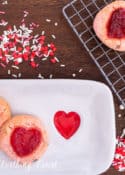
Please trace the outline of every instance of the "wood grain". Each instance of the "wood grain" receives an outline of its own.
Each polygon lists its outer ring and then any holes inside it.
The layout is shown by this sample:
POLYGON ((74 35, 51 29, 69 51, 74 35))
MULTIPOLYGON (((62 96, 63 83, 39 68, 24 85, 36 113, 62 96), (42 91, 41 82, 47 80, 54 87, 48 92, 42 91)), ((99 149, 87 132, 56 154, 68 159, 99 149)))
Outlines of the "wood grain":
MULTIPOLYGON (((107 83, 96 66, 75 35, 67 23, 62 14, 62 9, 65 4, 69 2, 69 0, 22 0, 8 0, 9 4, 5 6, 0 6, 2 10, 6 10, 6 18, 12 26, 14 24, 19 25, 23 15, 23 10, 29 10, 30 14, 26 22, 30 22, 34 21, 40 24, 40 29, 37 30, 36 33, 45 30, 48 37, 48 41, 52 40, 51 39, 51 34, 55 34, 57 38, 56 43, 58 51, 57 52, 57 56, 60 60, 60 63, 55 64, 51 64, 48 62, 42 63, 39 69, 32 69, 25 64, 20 65, 20 72, 22 72, 22 78, 36 78, 39 72, 46 78, 48 78, 50 74, 53 74, 53 78, 73 78, 72 75, 74 72, 76 75, 76 79, 86 79, 99 81, 103 82, 107 84, 107 83), (47 23, 46 21, 47 17, 53 21, 51 23, 47 23), (54 22, 58 22, 59 24, 56 28, 54 25, 54 22), (67 66, 61 68, 59 64, 64 64, 67 66), (80 68, 83 68, 83 72, 80 73, 78 72, 80 68)), ((120 134, 125 122, 125 115, 123 111, 124 118, 117 118, 118 113, 121 113, 119 109, 119 103, 114 94, 116 112, 117 134, 120 134)), ((12 78, 7 73, 7 69, 6 69, 0 68, 0 79, 7 78, 12 78)), ((111 167, 107 172, 102 175, 116 175, 120 174, 111 167)), ((11 69, 14 74, 18 70, 13 70, 9 65, 8 69, 11 69)), ((123 174, 125 173, 120 173, 123 174)))

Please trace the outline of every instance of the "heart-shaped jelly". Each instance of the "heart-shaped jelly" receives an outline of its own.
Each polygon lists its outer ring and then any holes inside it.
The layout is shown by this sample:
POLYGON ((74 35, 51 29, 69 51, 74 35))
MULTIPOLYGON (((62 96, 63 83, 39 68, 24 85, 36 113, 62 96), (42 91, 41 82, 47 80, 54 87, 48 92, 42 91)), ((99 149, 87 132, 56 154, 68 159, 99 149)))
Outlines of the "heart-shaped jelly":
POLYGON ((55 126, 58 131, 65 139, 69 139, 70 137, 74 135, 74 134, 78 129, 80 125, 80 121, 81 122, 79 114, 78 114, 75 112, 71 112, 67 113, 63 111, 59 111, 55 114, 54 118, 54 122, 55 126))

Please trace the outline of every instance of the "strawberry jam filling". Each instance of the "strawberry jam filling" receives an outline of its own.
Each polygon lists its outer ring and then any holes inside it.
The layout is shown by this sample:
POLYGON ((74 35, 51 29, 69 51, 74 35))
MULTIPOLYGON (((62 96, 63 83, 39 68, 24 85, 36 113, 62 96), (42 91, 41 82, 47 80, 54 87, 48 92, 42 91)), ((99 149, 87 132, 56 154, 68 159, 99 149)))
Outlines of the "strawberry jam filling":
POLYGON ((23 127, 18 127, 14 129, 11 135, 10 141, 13 149, 17 155, 21 157, 26 156, 30 154, 35 150, 36 150, 39 145, 40 144, 42 140, 42 136, 41 132, 37 129, 35 128, 27 129, 23 127))
POLYGON ((108 22, 107 25, 107 34, 109 38, 120 39, 124 38, 125 36, 125 8, 119 8, 115 10, 114 10, 110 17, 108 22))

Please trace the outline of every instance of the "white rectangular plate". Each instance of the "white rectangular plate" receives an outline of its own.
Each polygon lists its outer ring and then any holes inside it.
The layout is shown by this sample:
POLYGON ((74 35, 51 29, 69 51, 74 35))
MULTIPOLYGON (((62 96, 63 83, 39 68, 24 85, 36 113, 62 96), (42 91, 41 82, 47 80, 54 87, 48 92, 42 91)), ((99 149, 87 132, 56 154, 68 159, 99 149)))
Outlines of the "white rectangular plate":
POLYGON ((7 99, 11 106, 13 115, 20 114, 31 114, 37 116, 41 118, 48 132, 49 136, 49 145, 48 149, 44 155, 39 161, 34 163, 28 167, 23 167, 18 165, 14 166, 14 162, 9 159, 4 153, 0 152, 0 170, 1 174, 13 175, 16 174, 21 175, 28 174, 33 175, 37 174, 50 175, 96 175, 101 173, 105 171, 111 164, 113 158, 115 147, 115 118, 113 101, 112 94, 108 87, 103 84, 92 81, 76 80, 7 80, 0 80, 0 95, 7 99), (79 129, 73 137, 69 140, 65 140, 57 131, 54 126, 53 121, 54 113, 59 110, 63 110, 67 112, 71 111, 75 111, 79 113, 81 117, 81 125, 79 129))

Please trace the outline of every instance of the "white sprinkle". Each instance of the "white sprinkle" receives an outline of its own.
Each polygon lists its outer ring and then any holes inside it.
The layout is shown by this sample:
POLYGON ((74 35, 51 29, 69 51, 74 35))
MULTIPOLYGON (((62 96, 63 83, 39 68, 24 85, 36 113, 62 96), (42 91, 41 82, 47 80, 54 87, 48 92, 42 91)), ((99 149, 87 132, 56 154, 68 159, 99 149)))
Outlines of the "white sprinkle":
POLYGON ((46 61, 47 59, 47 57, 43 58, 42 57, 42 61, 46 61))
POLYGON ((119 172, 124 172, 125 171, 125 167, 121 167, 119 170, 119 172))
POLYGON ((2 2, 2 5, 7 5, 8 3, 8 1, 6 0, 2 2))
POLYGON ((123 138, 125 135, 125 127, 122 131, 122 133, 120 137, 123 138))
POLYGON ((57 62, 60 62, 58 58, 56 57, 54 57, 57 62))
POLYGON ((8 69, 8 75, 12 74, 11 73, 10 69, 9 71, 8 69))
POLYGON ((79 73, 80 73, 84 70, 82 69, 83 68, 79 69, 79 73))
POLYGON ((41 35, 45 35, 45 31, 42 31, 41 35))
POLYGON ((17 78, 17 75, 13 74, 12 73, 12 77, 17 78))
POLYGON ((31 60, 32 61, 34 61, 33 57, 31 60))
POLYGON ((22 63, 23 59, 22 61, 22 58, 19 58, 15 60, 19 62, 17 63, 22 63))
POLYGON ((119 106, 120 110, 124 110, 125 108, 122 104, 119 106))
POLYGON ((24 18, 28 16, 29 12, 25 10, 24 13, 24 18))
POLYGON ((39 72, 38 77, 38 78, 43 79, 44 79, 44 75, 43 77, 39 72))
POLYGON ((49 77, 51 80, 53 76, 51 73, 49 77))
POLYGON ((46 19, 46 23, 47 21, 48 23, 52 21, 50 19, 46 19))
POLYGON ((118 117, 121 118, 123 116, 120 114, 118 114, 118 117))
POLYGON ((53 39, 56 39, 56 36, 52 34, 53 35, 51 35, 53 39))
POLYGON ((60 67, 65 67, 65 65, 63 64, 61 64, 60 67))
POLYGON ((58 23, 56 21, 54 25, 57 26, 58 26, 58 23))
POLYGON ((5 26, 9 23, 7 21, 3 20, 1 20, 0 25, 1 26, 5 26))
POLYGON ((20 72, 18 75, 19 79, 22 75, 20 72))
POLYGON ((12 65, 12 68, 17 69, 19 69, 19 67, 14 65, 12 65))
POLYGON ((39 35, 37 33, 34 37, 34 38, 38 38, 39 35))
POLYGON ((74 77, 76 77, 76 74, 74 73, 71 75, 74 77))

